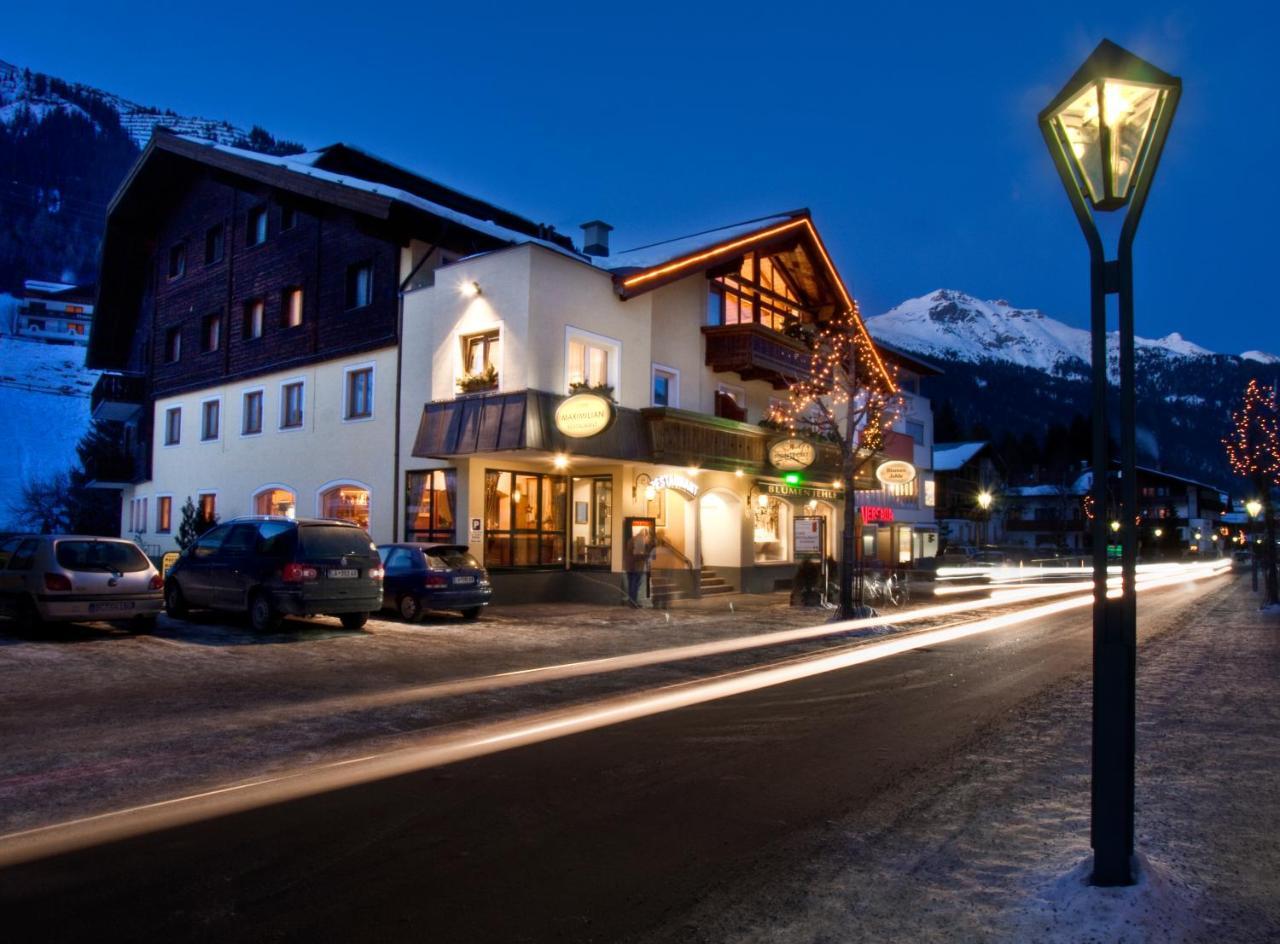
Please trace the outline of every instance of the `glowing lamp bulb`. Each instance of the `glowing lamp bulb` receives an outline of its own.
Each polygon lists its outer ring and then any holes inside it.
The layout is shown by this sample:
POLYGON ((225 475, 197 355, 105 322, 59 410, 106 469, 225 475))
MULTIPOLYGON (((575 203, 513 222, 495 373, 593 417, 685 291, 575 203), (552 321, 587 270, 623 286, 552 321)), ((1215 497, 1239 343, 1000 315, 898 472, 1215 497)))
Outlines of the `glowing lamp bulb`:
POLYGON ((757 503, 760 508, 767 508, 769 500, 767 494, 760 494, 757 499, 757 503))
POLYGON ((653 485, 646 486, 644 494, 646 501, 651 501, 655 500, 657 492, 653 485))
POLYGON ((557 454, 553 459, 553 466, 558 470, 563 470, 567 468, 569 464, 569 460, 567 456, 562 454, 557 454))
POLYGON ((460 284, 460 291, 463 296, 467 298, 474 298, 479 296, 483 293, 478 282, 473 280, 467 280, 460 284))
POLYGON ((1114 532, 1118 532, 1121 526, 1119 521, 1113 520, 1110 524, 1111 530, 1114 532))

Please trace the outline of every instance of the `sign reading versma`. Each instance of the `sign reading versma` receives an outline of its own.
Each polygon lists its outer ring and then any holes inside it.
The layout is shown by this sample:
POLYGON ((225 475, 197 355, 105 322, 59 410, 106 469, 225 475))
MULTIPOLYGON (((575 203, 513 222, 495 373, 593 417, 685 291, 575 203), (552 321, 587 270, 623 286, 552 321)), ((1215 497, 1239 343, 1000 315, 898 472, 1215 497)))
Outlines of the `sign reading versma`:
POLYGON ((811 443, 794 437, 775 442, 769 447, 768 456, 770 464, 775 468, 785 471, 792 471, 804 469, 812 465, 816 458, 816 447, 811 443))
POLYGON ((554 414, 554 422, 558 431, 571 438, 587 438, 602 433, 612 424, 614 417, 614 407, 612 401, 607 398, 591 393, 581 393, 569 397, 560 403, 554 414))

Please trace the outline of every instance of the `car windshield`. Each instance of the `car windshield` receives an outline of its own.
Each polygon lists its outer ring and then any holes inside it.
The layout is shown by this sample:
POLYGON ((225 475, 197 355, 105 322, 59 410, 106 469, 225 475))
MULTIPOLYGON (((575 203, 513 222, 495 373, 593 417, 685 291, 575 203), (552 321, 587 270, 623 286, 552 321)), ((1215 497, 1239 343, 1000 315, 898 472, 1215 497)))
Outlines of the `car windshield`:
POLYGON ((105 571, 117 573, 128 573, 144 571, 150 566, 150 562, 138 547, 130 543, 115 541, 68 540, 56 542, 56 561, 63 569, 74 571, 105 571))
POLYGON ((437 548, 425 551, 428 568, 432 570, 467 569, 480 569, 481 566, 474 556, 464 549, 458 548, 437 548))
POLYGON ((370 556, 373 549, 369 536, 361 529, 334 525, 305 525, 299 528, 301 552, 304 557, 333 558, 348 556, 370 556))

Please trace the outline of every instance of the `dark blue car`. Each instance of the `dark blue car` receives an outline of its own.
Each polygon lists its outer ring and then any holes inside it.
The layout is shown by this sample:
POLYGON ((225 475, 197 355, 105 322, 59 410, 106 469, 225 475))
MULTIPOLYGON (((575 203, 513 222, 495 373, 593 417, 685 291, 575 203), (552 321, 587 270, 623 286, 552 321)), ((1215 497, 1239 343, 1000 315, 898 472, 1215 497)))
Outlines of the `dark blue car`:
POLYGON ((492 597, 492 589, 487 572, 464 545, 408 543, 378 545, 385 572, 383 604, 384 609, 395 609, 406 621, 416 621, 428 610, 458 610, 466 620, 475 620, 492 597))

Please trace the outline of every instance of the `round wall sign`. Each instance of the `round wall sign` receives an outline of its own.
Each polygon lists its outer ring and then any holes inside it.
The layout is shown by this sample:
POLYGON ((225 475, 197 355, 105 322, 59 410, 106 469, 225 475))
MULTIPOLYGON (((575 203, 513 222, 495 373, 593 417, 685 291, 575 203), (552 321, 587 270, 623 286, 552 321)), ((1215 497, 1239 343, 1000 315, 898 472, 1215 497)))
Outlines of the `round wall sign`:
POLYGON ((596 394, 582 393, 567 397, 555 410, 554 421, 557 430, 566 436, 573 438, 586 438, 597 435, 605 431, 613 421, 615 413, 612 401, 596 394))
POLYGON ((817 455, 815 446, 807 441, 792 437, 788 439, 776 441, 769 447, 768 456, 770 464, 775 468, 785 471, 791 471, 805 469, 814 463, 817 455))
POLYGON ((883 484, 906 484, 912 482, 916 476, 916 469, 911 463, 901 460, 888 460, 876 468, 876 478, 883 484))

